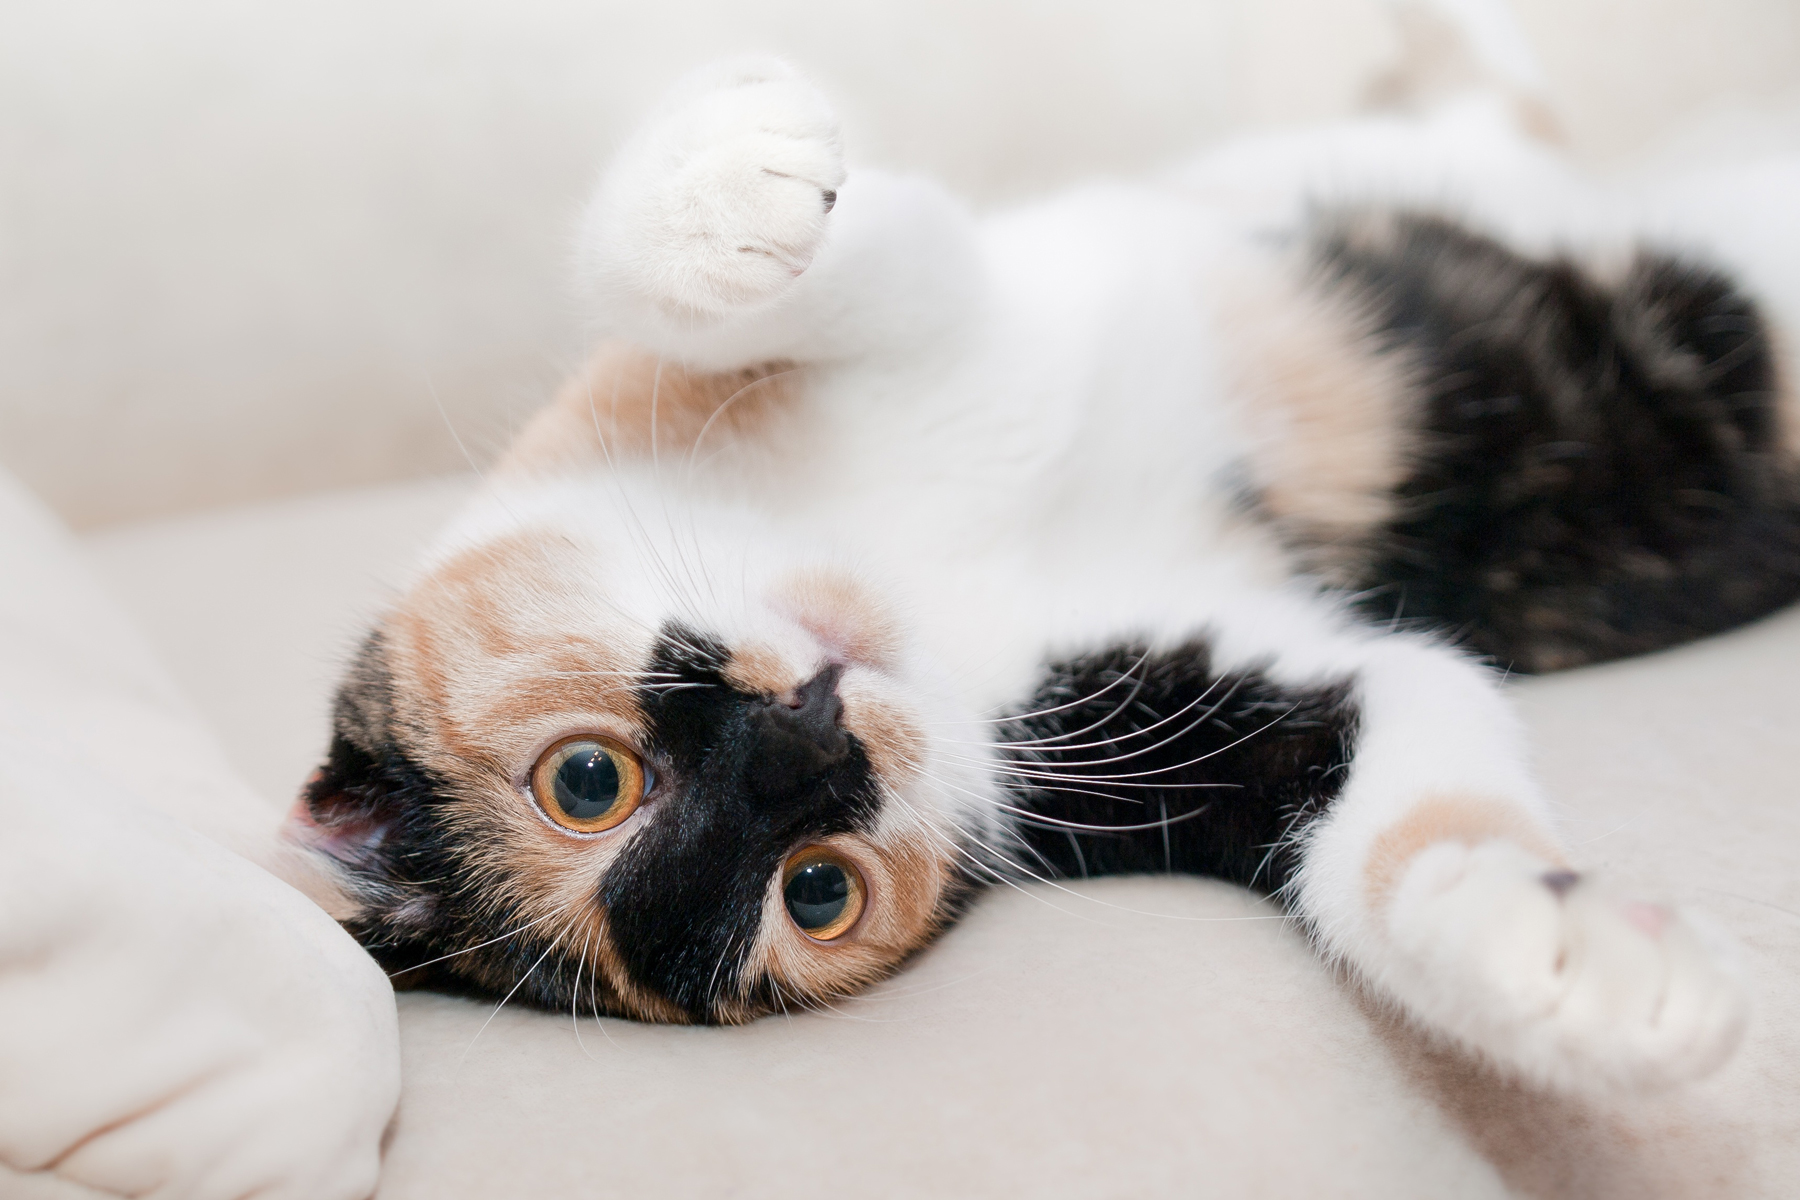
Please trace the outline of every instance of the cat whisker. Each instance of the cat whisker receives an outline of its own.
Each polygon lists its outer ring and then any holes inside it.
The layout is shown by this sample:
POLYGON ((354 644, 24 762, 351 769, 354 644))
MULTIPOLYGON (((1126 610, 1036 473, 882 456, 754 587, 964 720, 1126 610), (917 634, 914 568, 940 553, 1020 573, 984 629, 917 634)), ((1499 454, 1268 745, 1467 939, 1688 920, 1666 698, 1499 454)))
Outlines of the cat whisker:
MULTIPOLYGON (((1236 747, 1282 722, 1300 706, 1296 703, 1278 717, 1225 745, 1186 761, 1152 770, 1117 774, 1084 773, 1077 777, 1084 782, 1106 782, 1140 780, 1188 768, 1211 759, 1236 747)), ((1105 761, 1118 761, 1135 755, 1124 755, 1118 759, 1105 761)), ((1121 782, 1118 786, 1142 786, 1121 782)), ((1188 785, 1169 785, 1174 786, 1192 786, 1188 785)))
MULTIPOLYGON (((970 841, 994 856, 996 860, 1017 871, 1031 880, 1090 904, 1134 915, 1174 921, 1197 923, 1226 923, 1269 920, 1294 921, 1300 919, 1292 913, 1284 913, 1237 917, 1202 917, 1140 910, 1100 899, 1071 889, 1046 876, 1035 873, 1010 860, 971 834, 967 834, 970 841)), ((1021 886, 1015 880, 1007 879, 994 867, 984 862, 953 841, 950 846, 967 857, 981 869, 1025 894, 1048 903, 1044 898, 1021 886)), ((1049 906, 1078 919, 1093 920, 1051 903, 1049 906)), ((944 786, 947 782, 931 776, 925 776, 933 785, 944 786)))
POLYGON ((571 1023, 578 1046, 586 1056, 593 1060, 594 1056, 586 1048, 581 1035, 578 1013, 579 991, 580 981, 592 943, 594 930, 590 928, 584 939, 580 955, 577 959, 576 975, 570 989, 571 1005, 571 1023))
POLYGON ((1101 833, 1141 832, 1156 829, 1166 830, 1169 826, 1183 822, 1205 814, 1211 806, 1205 805, 1171 818, 1166 817, 1157 821, 1131 825, 1101 825, 1070 821, 1041 814, 1006 804, 996 804, 999 809, 1013 814, 1030 823, 1043 827, 1101 833))
POLYGON ((473 952, 498 943, 536 926, 560 914, 551 913, 476 945, 403 968, 390 974, 389 978, 394 979, 413 971, 473 952))
POLYGON ((688 474, 692 475, 695 457, 712 426, 725 411, 741 397, 759 385, 797 373, 799 368, 791 368, 784 371, 776 372, 763 376, 744 385, 719 405, 703 424, 690 451, 688 463, 688 474))
MULTIPOLYGON (((671 594, 678 595, 680 590, 672 571, 655 547, 654 540, 626 492, 609 443, 601 430, 597 405, 590 380, 588 390, 589 406, 596 436, 609 468, 608 476, 614 481, 615 490, 636 530, 627 528, 641 555, 662 579, 671 594)), ((613 428, 616 436, 620 380, 616 375, 613 382, 611 411, 613 428)), ((653 390, 652 401, 652 438, 654 451, 656 421, 655 408, 656 398, 653 390)), ((657 383, 659 383, 661 365, 659 359, 657 383)))
MULTIPOLYGON (((1157 775, 1182 769, 1192 763, 1176 764, 1155 770, 1112 775, 1095 773, 1053 770, 1048 766, 1039 768, 945 755, 945 760, 962 766, 986 770, 990 775, 1000 778, 1017 780, 1022 787, 1033 787, 1039 782, 1062 784, 1103 784, 1112 788, 1158 791, 1242 788, 1241 784, 1215 781, 1169 782, 1141 782, 1157 775)), ((1139 803, 1143 801, 1127 796, 1116 796, 1109 793, 1091 793, 1122 802, 1139 803)), ((1104 760, 1090 765, 1106 765, 1104 760)))
POLYGON ((563 935, 559 933, 550 943, 539 957, 505 995, 465 1048, 459 1060, 459 1068, 481 1036, 499 1013, 561 941, 563 935))
POLYGON ((931 722, 936 725, 1001 724, 1015 723, 1060 712, 1086 704, 1132 677, 1137 669, 1147 662, 1151 652, 1146 649, 1130 669, 1119 675, 1110 683, 1093 693, 1080 696, 1068 703, 1049 708, 1034 710, 992 718, 969 721, 957 721, 931 722))
MULTIPOLYGON (((1224 680, 1222 676, 1207 687, 1204 692, 1175 712, 1159 718, 1149 726, 1129 730, 1099 742, 1083 743, 1068 743, 1064 739, 1081 736, 1108 723, 1136 698, 1135 693, 1105 717, 1083 729, 1049 737, 1032 739, 1018 739, 1004 738, 991 744, 1007 749, 1026 749, 1047 748, 1059 751, 1100 748, 1117 744, 1119 738, 1144 736, 1180 718, 1205 702, 1215 688, 1224 680)), ((1234 697, 1244 681, 1240 678, 1225 695, 1206 712, 1175 736, 1182 736, 1213 716, 1234 697)), ((1150 749, 1166 745, 1171 738, 1150 749)), ((964 741, 951 744, 979 744, 964 741)))

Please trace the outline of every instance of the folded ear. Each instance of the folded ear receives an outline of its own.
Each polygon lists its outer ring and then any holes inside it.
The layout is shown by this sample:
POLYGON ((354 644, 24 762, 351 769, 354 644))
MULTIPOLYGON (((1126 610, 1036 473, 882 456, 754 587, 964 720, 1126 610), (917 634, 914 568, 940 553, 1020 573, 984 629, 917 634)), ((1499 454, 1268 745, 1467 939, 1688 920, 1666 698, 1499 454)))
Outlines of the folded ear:
POLYGON ((390 843, 398 825, 430 798, 435 789, 429 777, 406 757, 395 735, 391 676, 379 631, 366 638, 337 693, 333 717, 333 734, 325 762, 308 778, 283 828, 283 841, 295 851, 284 874, 340 921, 370 917, 391 906, 397 898, 390 843))

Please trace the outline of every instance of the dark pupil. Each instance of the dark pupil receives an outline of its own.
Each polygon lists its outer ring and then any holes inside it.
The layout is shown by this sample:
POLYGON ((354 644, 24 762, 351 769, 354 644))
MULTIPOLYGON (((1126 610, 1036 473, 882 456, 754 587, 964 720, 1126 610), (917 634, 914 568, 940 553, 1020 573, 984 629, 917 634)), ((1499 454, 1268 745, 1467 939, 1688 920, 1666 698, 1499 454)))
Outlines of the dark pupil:
POLYGON ((794 874, 786 885, 784 896, 788 910, 800 928, 809 930, 821 928, 828 925, 843 913, 849 899, 850 885, 843 867, 828 861, 821 861, 804 866, 794 874))
POLYGON ((590 753, 578 751, 570 756, 558 770, 554 778, 555 800, 564 813, 574 820, 592 820, 603 816, 617 803, 620 787, 619 771, 613 760, 604 750, 597 748, 590 753))

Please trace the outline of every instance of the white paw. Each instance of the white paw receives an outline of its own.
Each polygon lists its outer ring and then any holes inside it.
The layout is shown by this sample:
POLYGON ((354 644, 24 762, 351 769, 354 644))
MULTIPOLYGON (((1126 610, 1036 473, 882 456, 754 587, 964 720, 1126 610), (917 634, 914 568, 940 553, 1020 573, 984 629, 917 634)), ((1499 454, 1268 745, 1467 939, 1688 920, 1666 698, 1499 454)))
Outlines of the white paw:
POLYGON ((1473 847, 1443 842, 1418 854, 1392 897, 1386 924, 1398 955, 1389 984, 1421 1018, 1502 1066, 1542 1083, 1569 1088, 1659 1086, 1704 1075, 1725 1061, 1742 1035, 1747 1009, 1743 987, 1719 948, 1686 919, 1667 907, 1625 897, 1549 864, 1510 843, 1495 840, 1473 847))
POLYGON ((776 60, 748 59, 719 64, 684 80, 663 112, 625 148, 607 175, 588 218, 586 253, 600 287, 623 287, 675 316, 713 316, 766 303, 784 292, 811 263, 827 232, 827 217, 845 177, 835 114, 820 94, 776 60))

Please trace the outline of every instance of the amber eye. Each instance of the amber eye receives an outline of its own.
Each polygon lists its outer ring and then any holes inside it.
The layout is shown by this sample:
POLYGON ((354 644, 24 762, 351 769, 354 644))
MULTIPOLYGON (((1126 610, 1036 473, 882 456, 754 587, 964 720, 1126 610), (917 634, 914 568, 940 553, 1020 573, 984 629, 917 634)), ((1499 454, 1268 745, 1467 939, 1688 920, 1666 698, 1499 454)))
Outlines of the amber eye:
POLYGON ((866 891, 861 875, 847 858, 826 846, 811 846, 788 859, 783 876, 783 896, 788 913, 800 929, 815 940, 827 941, 837 938, 854 925, 864 908, 866 891))
POLYGON ((644 771, 636 755, 618 743, 590 734, 558 741, 538 761, 531 774, 531 789, 538 803, 554 822, 574 832, 591 833, 609 829, 624 821, 640 805, 645 789, 644 771))

